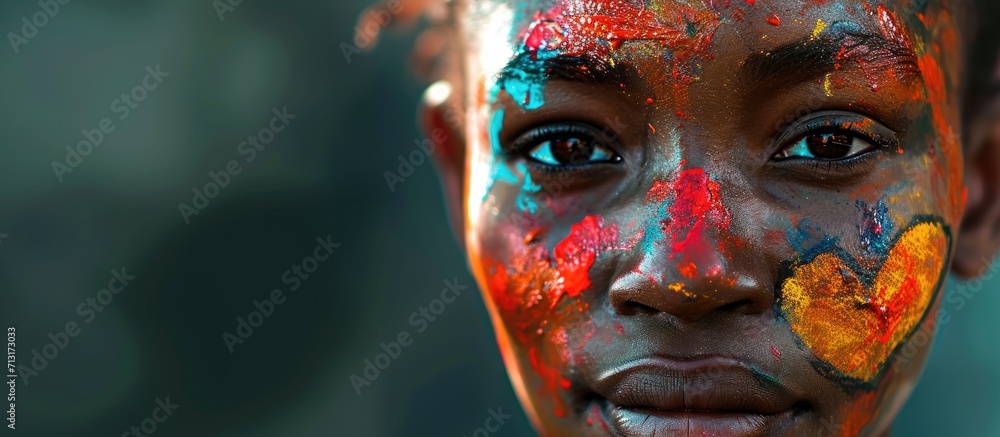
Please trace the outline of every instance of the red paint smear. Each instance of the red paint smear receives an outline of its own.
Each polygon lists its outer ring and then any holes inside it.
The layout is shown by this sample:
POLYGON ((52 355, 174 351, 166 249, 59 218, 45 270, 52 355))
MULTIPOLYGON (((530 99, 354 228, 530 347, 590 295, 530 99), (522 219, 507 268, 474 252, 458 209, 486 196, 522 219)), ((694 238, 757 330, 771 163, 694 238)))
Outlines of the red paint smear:
POLYGON ((842 409, 842 413, 845 413, 846 418, 840 428, 839 436, 844 437, 855 436, 859 435, 864 428, 870 422, 873 417, 877 417, 880 412, 879 401, 879 391, 872 391, 860 395, 848 406, 842 409))
POLYGON ((617 227, 602 228, 603 222, 596 216, 588 216, 580 223, 572 226, 570 235, 557 245, 554 251, 558 272, 564 280, 562 287, 558 287, 553 296, 553 305, 557 303, 563 291, 570 297, 575 297, 590 286, 589 271, 599 251, 610 249, 617 240, 617 227))
POLYGON ((669 210, 671 221, 668 232, 673 242, 672 250, 674 254, 682 254, 704 252, 707 245, 712 246, 704 236, 703 231, 709 226, 717 227, 724 230, 728 230, 730 225, 730 216, 727 210, 723 207, 720 186, 707 175, 703 169, 689 169, 682 172, 678 180, 673 183, 675 199, 669 210))
MULTIPOLYGON (((512 325, 512 331, 520 341, 526 342, 537 335, 549 317, 567 317, 551 312, 561 301, 564 294, 574 299, 590 286, 589 271, 600 254, 615 249, 618 235, 617 225, 604 226, 603 220, 597 216, 588 216, 579 223, 572 226, 569 235, 556 245, 551 254, 540 241, 526 245, 520 252, 514 255, 507 266, 493 260, 485 260, 486 264, 492 271, 488 273, 488 282, 493 300, 498 308, 512 325)), ((573 312, 578 308, 572 307, 563 312, 573 312)))
POLYGON ((963 183, 962 150, 948 120, 945 110, 948 103, 944 74, 936 59, 929 52, 920 57, 918 61, 919 67, 923 75, 927 94, 927 98, 932 108, 932 121, 938 137, 941 141, 941 146, 945 161, 944 165, 932 166, 938 177, 934 180, 946 181, 950 189, 949 195, 945 196, 951 203, 949 208, 953 213, 953 217, 961 214, 967 201, 967 192, 963 183))
POLYGON ((719 24, 718 15, 705 7, 697 8, 672 2, 664 3, 661 10, 654 12, 644 7, 637 7, 627 0, 560 0, 554 7, 545 12, 537 12, 524 36, 524 46, 535 60, 539 50, 557 50, 564 56, 577 56, 588 55, 601 59, 608 58, 613 50, 630 41, 655 41, 668 48, 675 61, 673 68, 676 76, 691 77, 678 71, 677 62, 686 63, 697 56, 704 55, 719 24))
POLYGON ((879 88, 879 75, 895 73, 897 77, 901 79, 908 75, 915 78, 919 76, 919 69, 912 42, 906 34, 898 17, 891 11, 880 5, 874 10, 865 3, 864 8, 871 14, 875 15, 880 27, 880 32, 888 43, 881 43, 876 41, 862 40, 850 35, 846 36, 840 41, 842 45, 835 59, 837 63, 834 68, 840 68, 842 62, 853 61, 861 68, 873 92, 877 92, 879 88))
POLYGON ((554 413, 559 417, 564 417, 565 413, 565 404, 557 394, 558 388, 564 379, 557 369, 547 366, 539 356, 538 349, 533 347, 529 351, 529 359, 532 369, 539 375, 543 382, 541 389, 544 392, 552 393, 556 404, 554 413))
POLYGON ((768 23, 774 26, 778 26, 782 23, 780 19, 776 14, 773 13, 767 17, 766 20, 768 23))
POLYGON ((727 252, 721 241, 713 242, 712 238, 703 234, 706 229, 728 230, 730 226, 730 215, 723 205, 720 186, 702 169, 689 169, 680 172, 674 181, 656 181, 646 195, 646 203, 660 203, 672 201, 668 209, 668 216, 660 222, 663 232, 671 241, 669 260, 673 260, 680 257, 676 263, 679 273, 686 278, 693 279, 700 274, 716 276, 722 273, 720 268, 721 260, 717 257, 727 252))
POLYGON ((613 49, 628 41, 657 40, 670 47, 698 47, 706 45, 717 24, 717 18, 714 13, 681 5, 663 6, 671 9, 658 13, 644 8, 638 8, 626 0, 596 0, 590 1, 562 0, 547 12, 537 12, 525 40, 526 47, 534 53, 543 48, 564 50, 566 55, 578 55, 594 51, 604 51, 608 43, 613 49), (708 31, 697 32, 693 37, 687 31, 692 25, 696 28, 707 27, 708 31))
POLYGON ((656 181, 648 192, 645 199, 646 203, 661 203, 669 199, 673 191, 672 182, 656 181))
POLYGON ((780 351, 776 348, 776 346, 772 344, 770 347, 771 353, 775 360, 780 360, 782 355, 780 351))
POLYGON ((916 263, 907 248, 897 245, 895 249, 902 261, 905 271, 905 279, 891 299, 886 300, 885 296, 892 291, 884 287, 876 291, 876 296, 869 304, 878 319, 878 325, 871 335, 882 343, 886 343, 890 340, 907 309, 911 307, 922 293, 915 277, 916 263))
MULTIPOLYGON (((616 250, 618 233, 616 224, 605 226, 600 216, 589 216, 571 227, 569 234, 549 252, 539 236, 542 232, 531 231, 524 241, 530 241, 517 253, 513 254, 508 265, 486 259, 487 279, 492 299, 514 339, 522 345, 530 345, 529 356, 531 367, 543 382, 542 391, 553 399, 554 413, 562 418, 567 410, 559 391, 571 389, 573 383, 560 373, 561 364, 574 362, 572 350, 577 344, 569 345, 565 328, 586 319, 587 302, 578 299, 566 300, 563 296, 577 297, 590 286, 589 271, 601 253, 616 250), (552 345, 557 352, 536 346, 540 341, 547 345, 552 345)), ((602 339, 609 343, 616 337, 612 333, 601 330, 602 339)), ((586 336, 588 341, 593 332, 586 336)))

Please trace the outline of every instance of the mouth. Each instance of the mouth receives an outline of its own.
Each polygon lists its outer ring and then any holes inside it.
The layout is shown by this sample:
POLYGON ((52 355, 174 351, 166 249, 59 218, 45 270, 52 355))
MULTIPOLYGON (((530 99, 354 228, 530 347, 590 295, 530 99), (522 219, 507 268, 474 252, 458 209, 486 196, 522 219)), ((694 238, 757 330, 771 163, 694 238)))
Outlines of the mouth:
POLYGON ((614 435, 623 437, 661 435, 696 436, 714 435, 737 436, 759 436, 780 434, 792 426, 801 415, 811 409, 808 403, 796 397, 775 378, 756 369, 734 360, 718 357, 684 361, 657 357, 638 360, 606 373, 599 378, 594 388, 605 420, 614 435))

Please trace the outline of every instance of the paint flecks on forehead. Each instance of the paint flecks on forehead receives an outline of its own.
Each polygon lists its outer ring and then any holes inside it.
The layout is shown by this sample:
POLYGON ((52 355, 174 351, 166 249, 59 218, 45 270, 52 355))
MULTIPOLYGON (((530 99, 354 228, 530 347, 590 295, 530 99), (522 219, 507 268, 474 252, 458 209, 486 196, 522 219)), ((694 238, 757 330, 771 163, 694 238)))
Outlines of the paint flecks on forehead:
POLYGON ((865 4, 866 13, 877 23, 880 38, 871 38, 860 24, 849 22, 835 22, 828 26, 820 20, 811 38, 838 46, 839 50, 835 57, 836 63, 835 68, 848 67, 855 65, 861 68, 872 90, 878 92, 883 76, 898 79, 920 76, 913 44, 898 17, 891 11, 881 5, 873 8, 865 4))
POLYGON ((647 5, 636 6, 636 2, 625 0, 560 0, 550 10, 537 12, 529 26, 520 33, 521 45, 518 52, 501 74, 493 93, 494 100, 501 89, 507 91, 517 103, 526 109, 537 109, 544 104, 543 90, 548 77, 548 61, 558 56, 568 58, 587 57, 614 69, 619 47, 628 42, 657 42, 661 48, 663 58, 671 61, 674 67, 672 74, 674 79, 689 80, 693 67, 685 64, 703 52, 710 42, 718 23, 718 16, 699 0, 686 2, 654 1, 647 5))

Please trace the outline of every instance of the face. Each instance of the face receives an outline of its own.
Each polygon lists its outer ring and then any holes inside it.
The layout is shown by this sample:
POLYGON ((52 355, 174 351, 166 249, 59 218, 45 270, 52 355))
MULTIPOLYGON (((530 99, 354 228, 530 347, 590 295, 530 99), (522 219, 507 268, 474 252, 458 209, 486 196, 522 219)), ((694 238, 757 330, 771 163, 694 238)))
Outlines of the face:
POLYGON ((917 382, 937 323, 940 292, 965 202, 955 80, 962 50, 948 2, 816 0, 780 1, 712 0, 527 0, 514 2, 474 0, 463 13, 467 155, 464 202, 466 241, 472 266, 487 302, 508 371, 525 408, 543 435, 882 435, 917 382))

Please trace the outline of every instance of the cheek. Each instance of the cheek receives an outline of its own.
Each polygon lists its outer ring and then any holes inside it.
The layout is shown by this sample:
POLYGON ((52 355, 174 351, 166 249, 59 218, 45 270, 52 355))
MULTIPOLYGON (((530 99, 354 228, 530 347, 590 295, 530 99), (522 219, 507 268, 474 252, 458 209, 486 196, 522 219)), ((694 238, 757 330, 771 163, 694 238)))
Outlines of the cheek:
POLYGON ((530 231, 524 237, 508 239, 511 244, 483 256, 482 261, 490 297, 511 333, 522 344, 533 344, 549 330, 570 324, 584 313, 586 305, 577 298, 591 286, 590 271, 598 256, 615 249, 619 231, 615 224, 606 224, 600 216, 589 216, 571 227, 569 234, 549 250, 543 239, 539 239, 540 231, 530 231))
POLYGON ((539 394, 550 400, 552 411, 557 417, 565 417, 568 410, 561 394, 570 390, 572 383, 563 375, 567 368, 575 365, 574 351, 581 351, 598 332, 592 323, 589 303, 580 296, 591 286, 590 272, 599 256, 617 249, 618 229, 615 223, 607 223, 599 216, 588 216, 572 226, 566 236, 553 245, 546 244, 547 229, 535 229, 522 233, 515 229, 492 228, 482 233, 502 242, 494 245, 473 261, 480 263, 486 295, 495 308, 514 348, 504 353, 521 356, 522 365, 529 366, 537 381, 529 384, 532 394, 539 394))
POLYGON ((950 243, 948 228, 939 221, 918 222, 905 229, 892 242, 884 237, 887 227, 877 221, 861 224, 862 246, 878 253, 883 246, 888 249, 873 258, 881 261, 880 268, 866 268, 871 262, 859 261, 842 249, 831 244, 813 250, 813 256, 792 269, 790 277, 783 282, 780 309, 784 317, 805 346, 838 374, 864 384, 872 383, 885 367, 891 354, 914 332, 927 313, 943 280, 950 243))

